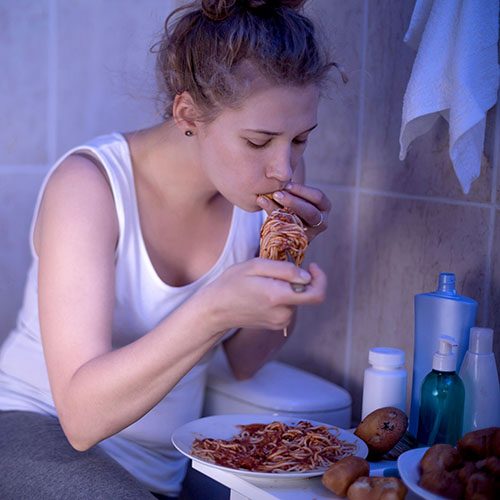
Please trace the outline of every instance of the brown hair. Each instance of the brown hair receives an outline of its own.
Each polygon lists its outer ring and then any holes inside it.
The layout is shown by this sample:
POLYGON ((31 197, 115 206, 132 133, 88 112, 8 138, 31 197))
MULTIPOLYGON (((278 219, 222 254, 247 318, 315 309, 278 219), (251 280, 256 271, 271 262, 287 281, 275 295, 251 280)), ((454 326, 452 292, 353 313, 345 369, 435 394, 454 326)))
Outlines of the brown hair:
POLYGON ((313 23, 300 12, 306 0, 198 0, 175 10, 166 20, 162 39, 152 50, 157 52, 157 75, 161 90, 165 95, 163 116, 167 119, 172 116, 172 106, 175 95, 187 91, 206 119, 212 119, 223 106, 237 106, 244 94, 245 86, 251 78, 260 75, 273 84, 303 85, 324 83, 328 71, 335 63, 329 61, 325 50, 320 47, 316 37, 313 23), (246 80, 243 73, 249 74, 246 80))

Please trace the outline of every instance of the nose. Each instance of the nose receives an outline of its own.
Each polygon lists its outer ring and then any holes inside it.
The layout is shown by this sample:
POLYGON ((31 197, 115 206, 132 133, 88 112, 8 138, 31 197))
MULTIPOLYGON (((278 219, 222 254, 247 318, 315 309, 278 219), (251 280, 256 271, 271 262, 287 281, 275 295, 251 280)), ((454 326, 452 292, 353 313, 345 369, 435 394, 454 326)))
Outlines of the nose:
POLYGON ((266 171, 266 176, 269 178, 275 179, 279 181, 284 184, 289 181, 292 177, 293 171, 291 159, 291 153, 290 148, 284 148, 282 151, 278 152, 276 156, 270 162, 266 171))

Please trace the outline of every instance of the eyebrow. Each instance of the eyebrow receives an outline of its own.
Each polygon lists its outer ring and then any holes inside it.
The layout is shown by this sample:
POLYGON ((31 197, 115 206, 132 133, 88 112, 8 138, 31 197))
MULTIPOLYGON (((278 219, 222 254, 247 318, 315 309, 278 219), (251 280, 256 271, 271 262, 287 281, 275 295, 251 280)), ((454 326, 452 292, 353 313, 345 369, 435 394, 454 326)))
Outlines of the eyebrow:
MULTIPOLYGON (((259 129, 245 129, 246 132, 252 132, 269 135, 272 136, 279 136, 283 134, 283 132, 276 132, 259 129)), ((316 128, 319 124, 315 124, 315 125, 304 131, 296 135, 301 135, 309 132, 316 128)))

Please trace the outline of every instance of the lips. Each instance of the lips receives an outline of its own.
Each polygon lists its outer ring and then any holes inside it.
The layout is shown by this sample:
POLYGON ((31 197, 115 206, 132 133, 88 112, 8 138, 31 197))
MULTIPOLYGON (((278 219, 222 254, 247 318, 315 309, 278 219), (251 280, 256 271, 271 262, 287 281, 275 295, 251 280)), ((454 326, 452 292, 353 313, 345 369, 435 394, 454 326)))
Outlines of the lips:
POLYGON ((269 192, 271 193, 267 193, 258 195, 258 196, 262 196, 272 201, 274 201, 273 196, 273 192, 269 192))

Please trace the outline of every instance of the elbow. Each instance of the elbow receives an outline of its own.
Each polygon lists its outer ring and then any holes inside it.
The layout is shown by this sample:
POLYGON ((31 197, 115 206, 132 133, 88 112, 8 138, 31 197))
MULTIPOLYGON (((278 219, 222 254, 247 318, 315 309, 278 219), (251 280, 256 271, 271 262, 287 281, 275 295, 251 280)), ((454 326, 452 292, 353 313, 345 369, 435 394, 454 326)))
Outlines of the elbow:
POLYGON ((73 437, 66 435, 67 439, 69 443, 74 450, 79 452, 83 452, 87 451, 95 445, 89 441, 87 441, 73 437))
POLYGON ((66 417, 67 418, 60 418, 61 427, 68 442, 73 449, 79 452, 84 452, 88 450, 98 443, 99 441, 95 439, 87 432, 83 430, 85 426, 79 424, 77 420, 66 417))
POLYGON ((87 451, 91 448, 97 443, 91 440, 84 436, 80 433, 74 432, 69 432, 65 430, 64 433, 69 443, 73 449, 79 452, 83 452, 87 451))

